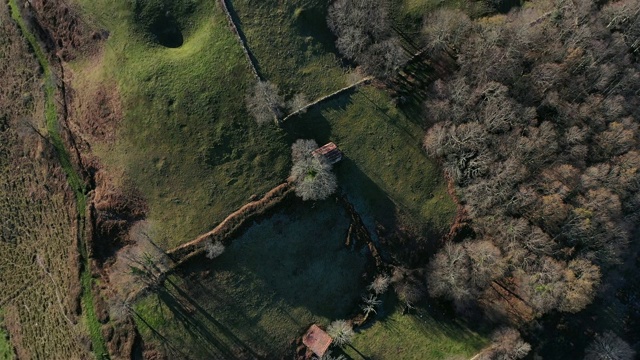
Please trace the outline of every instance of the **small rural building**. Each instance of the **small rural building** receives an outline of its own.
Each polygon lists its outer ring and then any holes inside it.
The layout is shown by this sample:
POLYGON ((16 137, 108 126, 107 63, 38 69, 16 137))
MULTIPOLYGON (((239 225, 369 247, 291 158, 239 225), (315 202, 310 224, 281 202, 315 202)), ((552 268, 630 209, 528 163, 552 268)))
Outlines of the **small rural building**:
POLYGON ((323 157, 328 163, 332 165, 342 160, 343 154, 338 148, 336 144, 331 141, 323 146, 313 151, 312 154, 315 157, 323 157))
POLYGON ((332 341, 332 339, 328 334, 315 324, 313 324, 307 331, 303 337, 302 341, 305 346, 313 352, 316 356, 321 357, 325 354, 329 347, 332 341))

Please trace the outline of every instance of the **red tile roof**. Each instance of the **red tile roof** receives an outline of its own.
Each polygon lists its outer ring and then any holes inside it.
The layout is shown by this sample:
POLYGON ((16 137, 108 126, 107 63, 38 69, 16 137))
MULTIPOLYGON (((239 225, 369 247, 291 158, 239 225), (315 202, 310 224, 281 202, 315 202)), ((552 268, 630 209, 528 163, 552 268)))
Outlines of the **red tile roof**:
POLYGON ((323 156, 330 164, 334 164, 338 162, 342 159, 343 155, 341 151, 338 148, 335 143, 329 142, 323 146, 313 151, 312 154, 317 157, 318 156, 323 156))
POLYGON ((307 346, 313 353, 320 357, 322 357, 328 349, 332 341, 331 337, 327 333, 317 326, 318 325, 313 324, 307 331, 303 337, 303 344, 307 346))

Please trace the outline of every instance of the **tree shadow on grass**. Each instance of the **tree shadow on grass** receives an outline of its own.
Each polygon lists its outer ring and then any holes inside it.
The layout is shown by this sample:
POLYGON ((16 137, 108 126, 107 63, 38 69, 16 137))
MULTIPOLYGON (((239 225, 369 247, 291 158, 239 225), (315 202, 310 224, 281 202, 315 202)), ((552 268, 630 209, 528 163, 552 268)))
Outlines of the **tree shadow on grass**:
MULTIPOLYGON (((173 316, 181 325, 189 336, 193 339, 190 343, 198 346, 201 351, 200 354, 206 353, 206 355, 226 359, 245 359, 247 354, 252 358, 263 358, 252 347, 241 339, 231 330, 209 312, 186 290, 171 280, 167 280, 166 286, 158 291, 157 295, 159 299, 171 312, 173 316)), ((239 312, 235 316, 243 317, 243 313, 239 312)), ((256 340, 263 337, 255 336, 256 340)), ((257 342, 263 347, 263 343, 257 342)))
POLYGON ((358 90, 352 89, 312 107, 305 113, 293 117, 282 124, 283 130, 288 134, 290 143, 293 143, 296 139, 305 138, 311 138, 316 140, 319 144, 323 144, 331 140, 331 126, 329 122, 322 112, 327 110, 332 111, 344 111, 352 102, 351 96, 358 90))
MULTIPOLYGON (((397 95, 399 108, 403 111, 409 120, 424 128, 428 125, 424 118, 424 102, 428 99, 430 85, 438 79, 446 78, 459 69, 455 59, 450 56, 446 51, 434 52, 422 51, 424 52, 417 52, 419 55, 412 58, 392 80, 390 87, 397 95)), ((417 45, 413 43, 409 36, 400 32, 404 40, 413 46, 412 49, 417 49, 417 45)))
POLYGON ((335 170, 338 176, 339 184, 341 189, 367 226, 374 237, 376 224, 380 224, 390 229, 395 227, 396 223, 396 206, 385 191, 378 186, 367 174, 363 172, 353 160, 346 156, 340 163, 335 166, 335 170))
POLYGON ((328 27, 327 23, 328 3, 323 2, 312 7, 300 9, 300 11, 296 13, 295 23, 301 36, 311 37, 323 46, 324 51, 328 53, 332 53, 339 57, 341 56, 338 51, 335 45, 335 37, 328 27))

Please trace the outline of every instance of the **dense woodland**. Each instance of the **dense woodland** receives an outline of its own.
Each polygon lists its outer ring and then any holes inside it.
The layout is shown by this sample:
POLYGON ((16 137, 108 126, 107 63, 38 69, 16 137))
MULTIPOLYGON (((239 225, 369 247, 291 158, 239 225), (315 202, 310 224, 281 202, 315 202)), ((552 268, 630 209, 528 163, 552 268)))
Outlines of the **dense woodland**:
POLYGON ((429 153, 442 159, 445 171, 455 182, 460 196, 473 223, 474 236, 459 243, 448 243, 431 264, 431 294, 450 298, 462 309, 497 282, 508 282, 507 287, 540 314, 556 309, 573 312, 583 309, 591 300, 604 270, 623 261, 623 253, 628 247, 638 214, 638 172, 640 157, 638 151, 638 92, 640 88, 637 60, 639 3, 634 1, 605 4, 600 8, 592 1, 560 1, 543 10, 539 7, 511 12, 501 26, 480 22, 471 22, 461 14, 436 13, 457 22, 446 34, 428 22, 424 34, 431 47, 440 47, 457 57, 460 69, 450 78, 436 82, 425 105, 430 128, 424 142, 429 153))
MULTIPOLYGON (((428 154, 441 160, 446 176, 452 181, 470 224, 470 230, 464 238, 446 242, 429 263, 426 279, 429 295, 451 300, 458 311, 467 315, 481 313, 495 321, 522 324, 554 311, 578 313, 593 301, 606 274, 619 270, 631 257, 640 207, 638 130, 640 79, 640 2, 633 0, 611 1, 563 0, 527 3, 503 15, 473 19, 460 10, 441 9, 425 17, 421 45, 433 57, 452 59, 458 67, 445 77, 431 83, 424 106, 426 135, 423 143, 428 154)), ((329 10, 329 25, 337 37, 337 48, 371 74, 386 76, 407 60, 389 48, 386 61, 378 56, 375 48, 397 43, 387 22, 389 4, 376 1, 338 1, 329 10)), ((402 284, 395 289, 409 302, 421 299, 420 281, 414 286, 402 284)), ((625 344, 611 333, 596 339, 587 353, 593 355, 599 342, 625 344)), ((614 358, 632 358, 631 348, 626 355, 614 358)))

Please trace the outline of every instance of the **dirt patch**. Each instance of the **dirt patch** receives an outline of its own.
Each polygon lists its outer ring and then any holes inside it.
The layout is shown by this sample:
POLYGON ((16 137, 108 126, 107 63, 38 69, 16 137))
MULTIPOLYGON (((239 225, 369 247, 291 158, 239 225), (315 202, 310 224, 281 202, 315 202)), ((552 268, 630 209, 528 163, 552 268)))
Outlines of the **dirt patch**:
POLYGON ((473 232, 470 225, 471 220, 464 206, 458 197, 456 193, 454 180, 450 176, 445 176, 447 183, 447 191, 457 206, 456 215, 448 233, 443 237, 443 242, 461 240, 465 237, 472 234, 473 232))
POLYGON ((74 59, 81 54, 88 54, 97 48, 96 43, 106 38, 109 34, 105 31, 96 31, 78 16, 79 12, 75 6, 67 4, 66 2, 57 0, 30 0, 26 2, 26 8, 29 15, 28 19, 49 51, 56 54, 62 61, 69 61, 74 59))
POLYGON ((94 161, 90 170, 94 173, 93 180, 95 187, 91 195, 88 207, 88 223, 90 240, 88 239, 91 251, 90 257, 96 261, 98 269, 113 263, 115 253, 124 246, 132 242, 128 232, 135 223, 145 218, 147 210, 147 205, 137 190, 132 187, 115 185, 111 177, 102 169, 96 169, 98 163, 94 161))
POLYGON ((121 100, 115 83, 100 83, 97 87, 78 92, 73 91, 71 96, 74 106, 73 114, 74 124, 77 128, 77 132, 90 144, 97 143, 103 143, 112 144, 115 140, 115 136, 117 128, 123 118, 121 100))

